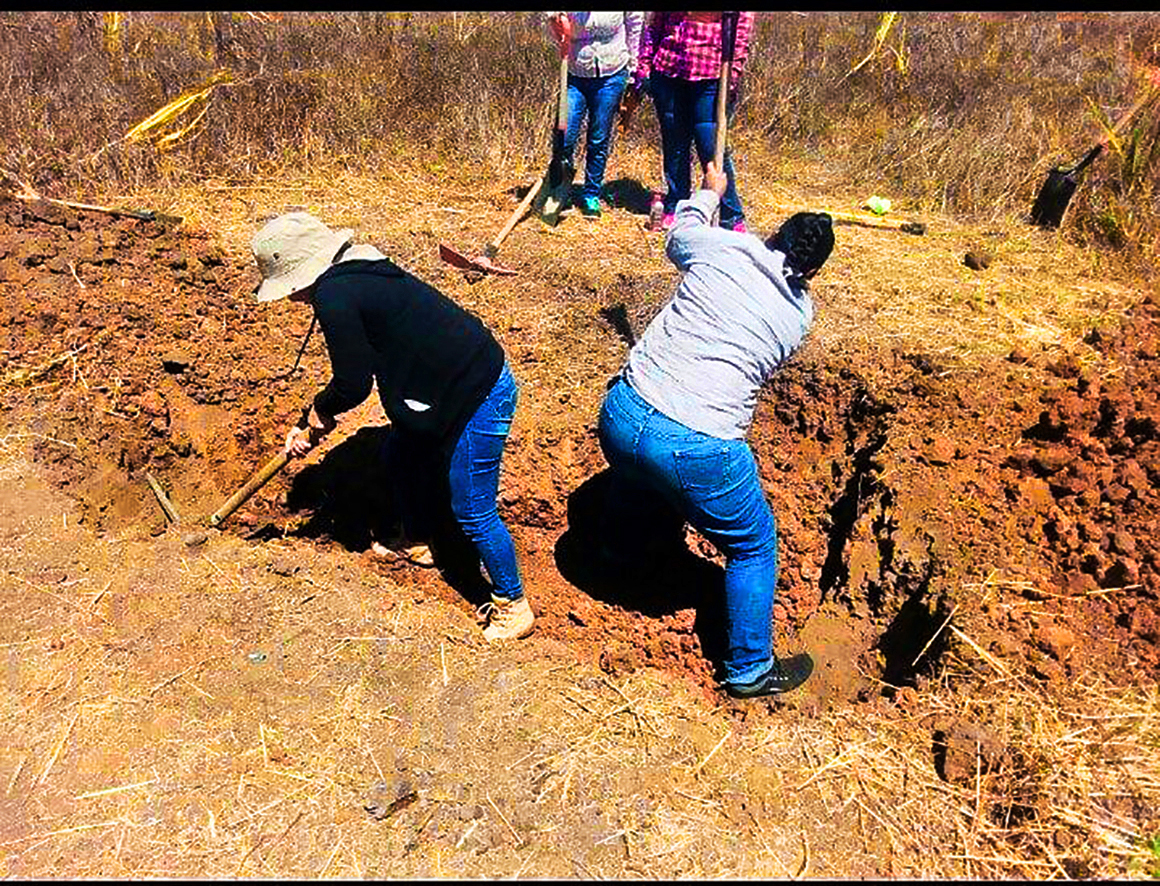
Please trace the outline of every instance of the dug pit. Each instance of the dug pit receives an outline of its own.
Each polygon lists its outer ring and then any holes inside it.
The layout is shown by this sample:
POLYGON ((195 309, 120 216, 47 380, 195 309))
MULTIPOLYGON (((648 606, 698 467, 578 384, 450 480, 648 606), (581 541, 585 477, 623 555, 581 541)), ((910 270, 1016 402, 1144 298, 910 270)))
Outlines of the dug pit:
MULTIPOLYGON (((1111 661, 1157 664, 1157 439, 1155 303, 1145 302, 1117 337, 1097 339, 1095 345, 1124 356, 1131 370, 1108 384, 1066 365, 1052 367, 1053 386, 1043 391, 995 366, 989 379, 960 383, 928 354, 899 353, 874 366, 809 346, 779 374, 761 397, 750 437, 779 527, 780 567, 775 615, 779 650, 803 645, 817 653, 821 665, 814 695, 827 703, 882 690, 891 693, 936 677, 951 636, 945 622, 997 568, 1041 576, 1045 586, 1085 596, 1069 637, 1111 661)), ((83 503, 83 519, 96 533, 166 532, 166 521, 143 477, 154 473, 184 514, 209 514, 280 446, 282 435, 328 374, 324 347, 315 341, 297 374, 287 373, 310 318, 283 302, 259 307, 249 298, 254 272, 223 253, 210 236, 147 222, 2 200, 0 204, 0 373, 5 391, 3 429, 32 435, 31 452, 56 483, 83 503)), ((506 455, 500 511, 513 531, 540 630, 614 673, 649 665, 713 688, 720 647, 721 558, 705 540, 688 530, 666 556, 611 575, 594 568, 590 550, 599 529, 596 503, 606 476, 590 413, 561 399, 553 422, 519 418, 506 455)), ((357 560, 395 584, 467 609, 482 601, 486 586, 455 527, 446 519, 435 543, 440 569, 429 570, 368 554, 372 541, 389 538, 395 519, 381 451, 390 431, 372 402, 362 423, 309 463, 294 463, 225 524, 224 531, 262 540, 290 537, 357 560)), ((623 276, 613 292, 573 293, 574 309, 630 341, 659 303, 649 282, 623 276)), ((559 330, 549 366, 537 356, 543 330, 511 324, 500 330, 516 371, 568 375, 591 362, 583 344, 559 330)), ((1036 662, 1046 678, 1067 676, 1067 642, 1042 625, 988 621, 997 641, 1036 662)), ((534 311, 547 295, 534 288, 514 290, 534 311)), ((469 305, 491 323, 490 304, 469 305)))

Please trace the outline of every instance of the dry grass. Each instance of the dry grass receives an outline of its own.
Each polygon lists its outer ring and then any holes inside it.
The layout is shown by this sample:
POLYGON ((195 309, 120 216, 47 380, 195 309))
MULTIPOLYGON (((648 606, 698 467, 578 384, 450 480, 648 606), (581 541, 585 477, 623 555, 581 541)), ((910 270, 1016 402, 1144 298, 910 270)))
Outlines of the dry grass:
MULTIPOLYGON (((21 502, 45 508, 40 521, 1 539, 8 672, 0 724, 8 738, 0 755, 0 843, 6 876, 204 876, 851 877, 1114 877, 1155 875, 1160 783, 1155 687, 1118 688, 1089 676, 1047 697, 1017 665, 973 643, 970 625, 959 619, 939 684, 899 705, 739 715, 652 671, 614 680, 546 645, 514 659, 484 655, 457 613, 397 594, 382 612, 382 579, 302 547, 310 573, 275 585, 264 571, 270 552, 221 541, 197 557, 164 540, 83 538, 52 500, 21 492, 21 502), (959 786, 942 780, 935 766, 930 730, 935 719, 986 723, 1020 763, 959 786), (362 810, 366 785, 393 779, 401 752, 419 781, 416 801, 373 823, 362 810), (52 582, 34 555, 65 550, 78 545, 89 568, 52 582), (247 651, 289 649, 277 678, 245 663, 247 651), (322 610, 305 616, 300 607, 324 590, 322 610), (460 807, 475 804, 481 816, 464 820, 460 807)), ((4 160, 37 182, 103 202, 142 201, 216 233, 237 261, 248 261, 248 240, 263 217, 299 205, 375 244, 479 313, 510 342, 547 351, 563 339, 590 355, 584 366, 529 365, 522 381, 545 422, 562 395, 593 416, 605 377, 618 366, 624 347, 594 309, 614 306, 633 281, 630 319, 639 324, 667 296, 676 275, 639 217, 616 209, 595 227, 571 216, 555 231, 524 221, 500 251, 524 276, 473 281, 438 264, 437 243, 479 248, 492 236, 545 159, 542 112, 550 97, 531 63, 480 112, 466 108, 449 124, 474 133, 506 114, 515 139, 469 139, 471 163, 400 149, 409 135, 351 126, 352 139, 383 139, 385 162, 319 141, 332 117, 311 117, 294 173, 282 166, 302 116, 281 118, 266 143, 238 149, 245 133, 225 125, 260 107, 318 106, 323 90, 303 76, 222 91, 198 140, 172 164, 141 146, 105 151, 100 169, 79 173, 69 165, 191 85, 206 66, 176 41, 154 49, 159 79, 149 81, 144 57, 119 93, 63 92, 53 100, 95 109, 91 145, 77 132, 26 145, 2 133, 4 160), (551 291, 532 314, 512 307, 530 289, 551 291), (594 231, 609 249, 593 259, 594 231)), ((863 352, 906 344, 964 372, 1020 348, 1098 357, 1081 340, 1086 328, 1119 315, 1138 293, 1132 279, 1096 252, 1022 226, 1016 217, 1053 151, 1073 148, 1078 135, 1063 124, 1076 90, 1053 85, 1043 121, 1016 102, 996 130, 953 163, 948 145, 961 115, 882 117, 874 89, 897 98, 905 85, 887 65, 867 69, 878 80, 849 89, 841 115, 806 89, 791 61, 778 71, 756 65, 736 138, 738 176, 753 227, 768 231, 794 207, 853 209, 873 191, 910 196, 927 236, 845 227, 815 291, 821 308, 813 346, 863 352), (762 119, 807 147, 865 141, 860 178, 833 164, 824 172, 771 147, 762 119), (982 274, 960 264, 979 233, 941 210, 977 211, 985 205, 995 262, 982 274), (1007 145, 1001 136, 1017 134, 1020 162, 991 163, 1007 145), (942 140, 918 151, 934 129, 942 140)), ((819 54, 810 56, 812 17, 788 43, 828 71, 843 71, 865 51, 865 14, 817 34, 819 54)), ((608 176, 655 186, 660 159, 643 133, 614 152, 608 176)), ((34 432, 8 427, 0 438, 0 483, 35 475, 22 455, 34 432)), ((42 66, 58 55, 40 17, 1 21, 42 66)), ((462 17, 448 33, 465 46, 491 35, 483 17, 462 17)), ((387 18, 394 52, 411 52, 422 31, 387 18)), ((542 65, 538 33, 514 49, 542 65)), ((41 365, 15 368, 7 381, 33 381, 41 365)), ((1123 84, 1090 83, 1110 105, 1123 84)), ((79 351, 49 367, 68 378, 79 351)), ((47 112, 28 100, 25 122, 47 112)), ((1014 36, 1043 25, 1027 16, 1014 36)), ((372 92, 364 124, 380 112, 372 92)), ((766 23, 768 40, 790 23, 766 23)), ((994 65, 1014 50, 1000 41, 994 65)), ((295 21, 287 42, 309 30, 295 21)))
MULTIPOLYGON (((509 13, 134 14, 118 16, 116 39, 109 40, 110 14, 10 13, 0 19, 0 39, 13 114, 0 133, 0 159, 39 188, 84 196, 117 186, 134 193, 155 183, 207 176, 237 176, 268 183, 291 170, 330 161, 346 166, 374 156, 383 165, 419 162, 448 173, 467 163, 486 179, 535 162, 547 150, 554 79, 552 57, 534 15, 509 13), (184 96, 181 112, 136 140, 127 137, 161 109, 184 96)), ((827 156, 859 191, 888 193, 908 208, 993 220, 1027 211, 1050 166, 1080 155, 1101 136, 1103 123, 1134 103, 1155 54, 1156 13, 1090 14, 1075 23, 1048 13, 901 13, 870 61, 851 74, 873 44, 880 16, 864 13, 761 14, 754 34, 736 131, 788 155, 827 156)), ((1094 167, 1067 222, 1067 229, 1150 257, 1157 236, 1155 199, 1156 117, 1151 111, 1113 153, 1094 167)), ((633 147, 657 143, 656 121, 645 111, 629 141, 633 147)))

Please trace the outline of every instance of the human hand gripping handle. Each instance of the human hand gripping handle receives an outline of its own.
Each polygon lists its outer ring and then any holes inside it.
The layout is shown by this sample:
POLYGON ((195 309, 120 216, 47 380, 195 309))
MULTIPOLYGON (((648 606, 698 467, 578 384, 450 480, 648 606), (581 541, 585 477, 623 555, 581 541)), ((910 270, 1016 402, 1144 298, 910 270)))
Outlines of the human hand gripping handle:
POLYGON ((327 435, 335 428, 336 423, 333 417, 319 415, 312 404, 305 414, 306 427, 301 427, 302 420, 288 431, 283 450, 286 455, 292 458, 302 458, 327 435))
POLYGON ((702 187, 703 189, 710 190, 717 194, 719 200, 723 197, 727 187, 728 181, 727 175, 719 168, 714 160, 710 160, 706 167, 702 187))
POLYGON ((572 37, 572 22, 567 13, 559 13, 548 18, 548 27, 556 42, 556 47, 561 59, 565 59, 569 54, 572 37))

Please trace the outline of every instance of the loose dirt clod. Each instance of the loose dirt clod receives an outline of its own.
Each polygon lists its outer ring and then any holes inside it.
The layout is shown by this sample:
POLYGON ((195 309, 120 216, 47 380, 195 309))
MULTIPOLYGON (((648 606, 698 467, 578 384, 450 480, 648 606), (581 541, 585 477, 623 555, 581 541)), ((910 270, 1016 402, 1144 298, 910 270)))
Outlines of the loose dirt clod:
POLYGON ((188 547, 196 547, 205 543, 208 539, 208 533, 201 530, 196 530, 191 532, 185 533, 182 537, 183 544, 188 547))

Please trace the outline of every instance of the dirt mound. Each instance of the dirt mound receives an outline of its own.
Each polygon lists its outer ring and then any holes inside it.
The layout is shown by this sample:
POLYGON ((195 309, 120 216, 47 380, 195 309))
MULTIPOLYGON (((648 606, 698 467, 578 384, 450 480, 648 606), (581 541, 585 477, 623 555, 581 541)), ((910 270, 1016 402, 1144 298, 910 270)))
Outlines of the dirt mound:
MULTIPOLYGON (((865 691, 865 675, 895 686, 918 685, 936 673, 950 634, 940 626, 999 570, 1026 578, 1017 590, 1044 602, 1035 615, 982 607, 976 624, 981 640, 1033 661, 1045 678, 1066 677, 1073 662, 1101 660, 1125 669, 1156 666, 1158 481, 1156 303, 1148 299, 1113 336, 1093 332, 1090 343, 1123 363, 1122 375, 1102 378, 1066 360, 1047 367, 1050 382, 1011 369, 1037 359, 1020 353, 969 378, 948 370, 935 354, 893 353, 885 365, 807 348, 762 395, 751 437, 778 522, 782 556, 776 612, 781 634, 805 630, 819 611, 834 614, 853 627, 834 693, 865 691)), ((158 476, 184 515, 208 514, 279 447, 281 435, 327 375, 321 337, 308 349, 302 372, 285 378, 310 315, 281 303, 259 307, 249 297, 254 272, 227 257, 208 235, 144 221, 0 200, 0 376, 4 383, 3 425, 36 434, 33 452, 58 483, 84 504, 84 518, 100 531, 164 530, 165 522, 143 478, 146 470, 158 476)), ((500 507, 516 538, 542 630, 615 672, 648 663, 709 686, 722 632, 714 604, 723 570, 711 546, 691 532, 674 538, 671 553, 636 570, 602 571, 594 557, 604 468, 589 415, 516 428, 506 460, 500 507)), ((380 450, 388 433, 374 410, 368 425, 335 444, 317 463, 297 464, 259 493, 226 527, 257 539, 296 535, 357 554, 391 531, 393 515, 380 450)), ((366 564, 421 594, 435 593, 463 608, 480 601, 483 580, 451 527, 436 540, 441 573, 366 557, 366 564)), ((652 283, 627 277, 620 306, 590 304, 590 314, 624 336, 640 329, 655 305, 652 283)), ((594 368, 584 339, 561 335, 547 373, 594 368)), ((504 327, 516 374, 540 360, 536 328, 504 327)), ((533 311, 545 297, 534 288, 519 290, 533 311)))
POLYGON ((1148 296, 1113 334, 1091 331, 1088 343, 1121 361, 1123 374, 1102 378, 1071 361, 1061 360, 1048 368, 1066 384, 1044 394, 1038 419, 1024 429, 1025 444, 1013 453, 1008 463, 1017 471, 1023 488, 1035 489, 1043 531, 1026 533, 1029 542, 1047 545, 1052 553, 1056 586, 1084 599, 1091 629, 1122 648, 1126 664, 1134 658, 1154 669, 1160 662, 1160 606, 1156 605, 1160 584, 1157 558, 1160 553, 1160 408, 1157 397, 1160 386, 1157 333, 1160 309, 1154 296, 1148 296))

